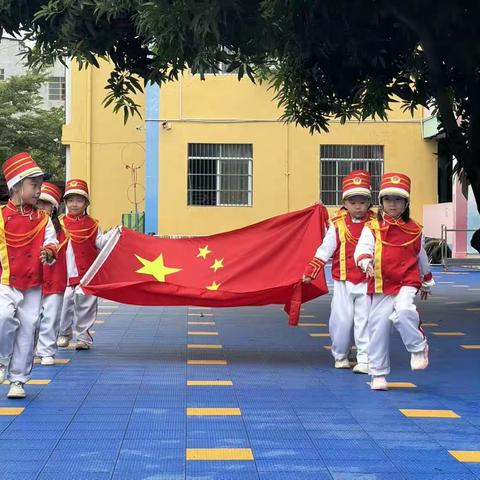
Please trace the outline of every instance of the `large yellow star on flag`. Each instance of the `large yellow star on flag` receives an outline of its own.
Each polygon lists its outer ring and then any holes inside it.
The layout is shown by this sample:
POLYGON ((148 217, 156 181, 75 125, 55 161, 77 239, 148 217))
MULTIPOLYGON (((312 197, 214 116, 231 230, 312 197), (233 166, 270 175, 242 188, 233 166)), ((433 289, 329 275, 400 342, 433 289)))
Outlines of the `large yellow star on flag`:
POLYGON ((224 260, 223 258, 219 260, 217 259, 215 259, 214 264, 209 267, 214 270, 215 273, 219 268, 224 268, 223 261, 224 260))
POLYGON ((147 260, 135 254, 135 256, 144 266, 135 272, 152 276, 159 282, 165 282, 165 276, 181 271, 182 269, 178 268, 168 267, 164 264, 163 254, 160 254, 154 261, 147 260))
POLYGON ((216 291, 218 290, 221 284, 220 283, 218 284, 214 281, 213 280, 212 284, 206 287, 208 289, 206 290, 216 291))
POLYGON ((207 245, 204 247, 198 248, 199 252, 196 258, 201 257, 204 259, 206 259, 206 256, 212 252, 208 249, 208 245, 207 245))

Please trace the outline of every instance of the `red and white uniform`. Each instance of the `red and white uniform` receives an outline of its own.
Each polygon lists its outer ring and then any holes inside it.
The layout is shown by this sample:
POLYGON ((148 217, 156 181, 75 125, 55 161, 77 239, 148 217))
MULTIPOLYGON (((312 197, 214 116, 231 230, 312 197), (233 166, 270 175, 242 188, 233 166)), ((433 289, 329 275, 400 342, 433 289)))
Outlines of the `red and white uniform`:
MULTIPOLYGON (((67 238, 65 230, 62 226, 56 233, 58 243, 56 263, 51 266, 44 266, 43 271, 42 297, 36 349, 36 356, 41 357, 48 357, 55 356, 57 349, 56 341, 60 325, 60 316, 63 302, 63 298, 67 283, 66 252, 67 238)), ((61 191, 56 185, 45 182, 42 185, 40 199, 49 202, 58 209, 61 198, 61 191)))
MULTIPOLYGON (((384 213, 382 222, 374 218, 364 227, 354 254, 355 262, 365 271, 370 263, 374 269, 374 276, 369 280, 368 291, 371 295, 371 304, 368 322, 370 340, 369 353, 369 369, 372 376, 385 376, 390 372, 389 345, 392 325, 397 329, 407 350, 411 352, 423 352, 427 346, 427 340, 421 328, 421 324, 414 300, 419 288, 433 286, 434 282, 431 274, 427 256, 423 247, 422 226, 411 220, 405 222, 400 219, 393 219, 384 213)), ((380 195, 402 195, 408 200, 410 185, 408 177, 398 174, 384 174, 380 195)))
POLYGON ((78 286, 82 277, 87 271, 108 239, 108 235, 102 233, 97 221, 87 215, 75 217, 68 214, 62 218, 62 222, 69 235, 66 251, 68 285, 65 291, 61 317, 60 335, 72 338, 74 328, 77 340, 90 344, 94 343, 89 331, 96 319, 97 309, 97 297, 90 295, 85 295, 78 286))
MULTIPOLYGON (((366 221, 371 219, 372 212, 368 212, 364 219, 359 220, 353 219, 346 209, 342 208, 332 219, 322 243, 315 253, 315 257, 305 271, 305 275, 315 277, 331 257, 332 259, 332 274, 334 286, 329 323, 329 330, 332 343, 332 355, 336 361, 347 359, 352 346, 353 338, 357 347, 357 363, 368 364, 368 347, 369 341, 367 324, 369 304, 369 300, 366 294, 367 290, 366 275, 355 264, 353 256, 356 245, 366 221)), ((354 195, 370 196, 370 175, 364 171, 355 171, 344 177, 342 187, 344 199, 354 195)))
MULTIPOLYGON (((41 249, 48 249, 55 256, 57 241, 54 227, 48 215, 27 205, 18 207, 10 201, 0 209, 0 364, 8 369, 8 379, 12 382, 24 383, 29 380, 33 362, 34 341, 41 301, 42 267, 40 256, 41 249)), ((41 176, 43 172, 27 153, 23 152, 7 160, 2 166, 9 189, 26 177, 41 176)))

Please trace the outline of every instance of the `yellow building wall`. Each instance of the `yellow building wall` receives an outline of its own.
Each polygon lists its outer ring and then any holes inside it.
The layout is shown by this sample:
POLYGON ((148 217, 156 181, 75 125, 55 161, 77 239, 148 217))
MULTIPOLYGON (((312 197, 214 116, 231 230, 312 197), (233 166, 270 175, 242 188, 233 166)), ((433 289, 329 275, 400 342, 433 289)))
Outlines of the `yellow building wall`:
MULTIPOLYGON (((137 117, 130 119, 125 126, 123 122, 123 114, 113 114, 111 107, 104 110, 102 102, 106 95, 105 85, 110 73, 109 65, 102 61, 100 69, 90 68, 80 71, 73 65, 71 69, 70 104, 70 120, 63 128, 62 142, 69 147, 69 162, 67 168, 68 178, 82 178, 89 183, 91 205, 88 211, 93 217, 99 219, 102 227, 106 229, 121 223, 121 214, 134 210, 131 171, 126 165, 141 166, 137 171, 139 182, 139 200, 144 198, 144 180, 145 132, 143 120, 137 117)), ((144 95, 139 95, 136 99, 143 111, 144 95)), ((145 209, 142 201, 139 206, 140 212, 145 209)))
MULTIPOLYGON (((384 171, 401 171, 412 177, 413 186, 412 203, 412 216, 422 221, 422 204, 437 203, 437 188, 436 143, 423 140, 421 128, 422 111, 412 118, 397 108, 389 115, 389 122, 350 122, 344 125, 332 121, 329 133, 311 135, 308 130, 279 122, 281 113, 272 99, 274 94, 266 85, 255 85, 247 80, 238 81, 234 75, 208 76, 206 82, 186 74, 180 81, 162 86, 160 98, 160 120, 168 122, 167 128, 159 128, 159 187, 158 225, 160 234, 202 235, 238 228, 274 215, 307 207, 320 199, 320 144, 335 144, 384 145, 384 171), (253 143, 253 203, 251 207, 187 206, 188 143, 253 143)), ((129 150, 128 156, 140 164, 144 153, 144 119, 135 118, 124 127, 122 115, 115 116, 110 109, 104 110, 101 102, 105 95, 104 85, 108 76, 108 66, 88 72, 72 72, 72 123, 64 128, 64 141, 71 147, 71 174, 90 180, 92 192, 92 212, 106 227, 118 223, 122 213, 132 209, 125 193, 131 181, 122 161, 122 151, 129 150)), ((144 169, 138 171, 140 183, 144 184, 144 169)))

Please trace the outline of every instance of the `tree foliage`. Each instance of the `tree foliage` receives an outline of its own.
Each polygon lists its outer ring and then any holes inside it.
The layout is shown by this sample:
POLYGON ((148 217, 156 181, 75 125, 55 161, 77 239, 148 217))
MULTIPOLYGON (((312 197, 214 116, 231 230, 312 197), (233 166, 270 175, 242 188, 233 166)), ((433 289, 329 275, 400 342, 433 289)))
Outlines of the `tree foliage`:
POLYGON ((36 42, 29 55, 29 62, 42 64, 55 58, 75 58, 83 65, 97 65, 97 57, 107 58, 116 66, 109 81, 106 102, 127 116, 139 111, 130 94, 140 89, 135 78, 160 83, 176 79, 187 68, 200 75, 218 68, 220 61, 241 77, 266 77, 273 85, 284 119, 316 131, 327 130, 331 118, 342 120, 374 118, 387 119, 392 104, 399 101, 408 112, 420 106, 430 107, 438 116, 446 144, 471 183, 478 205, 480 200, 480 3, 476 0, 133 0, 4 0, 0 12, 0 26, 10 33, 27 32, 36 42))
POLYGON ((16 76, 0 82, 0 163, 4 162, 9 156, 27 150, 43 169, 53 174, 52 180, 61 180, 65 179, 65 149, 60 143, 62 126, 64 121, 64 108, 54 108, 50 110, 43 109, 41 105, 42 100, 39 94, 39 90, 46 77, 34 73, 21 76, 16 76))

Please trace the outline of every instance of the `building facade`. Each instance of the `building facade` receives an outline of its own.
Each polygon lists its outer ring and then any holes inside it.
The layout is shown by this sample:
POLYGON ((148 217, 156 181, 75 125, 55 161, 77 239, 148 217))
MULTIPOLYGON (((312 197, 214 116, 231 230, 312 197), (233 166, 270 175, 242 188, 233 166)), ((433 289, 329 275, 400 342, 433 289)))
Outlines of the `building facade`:
POLYGON ((311 134, 308 130, 280 121, 281 112, 272 98, 274 94, 266 85, 256 85, 232 75, 207 76, 206 80, 186 74, 178 81, 158 88, 152 87, 136 101, 146 106, 143 118, 132 118, 123 126, 123 118, 104 109, 101 103, 105 95, 104 85, 109 74, 109 66, 103 63, 101 69, 71 70, 71 86, 67 85, 68 117, 62 140, 69 148, 69 176, 79 176, 90 182, 92 193, 91 213, 107 227, 120 223, 121 214, 135 209, 134 192, 138 211, 145 211, 146 231, 169 235, 203 235, 241 227, 281 213, 304 208, 319 201, 336 210, 340 202, 341 177, 353 169, 366 168, 373 174, 375 189, 383 171, 401 171, 411 176, 413 185, 412 214, 421 222, 423 205, 437 203, 437 141, 423 138, 423 114, 420 110, 413 118, 396 108, 390 113, 388 122, 374 121, 341 123, 332 121, 329 133, 311 134))

